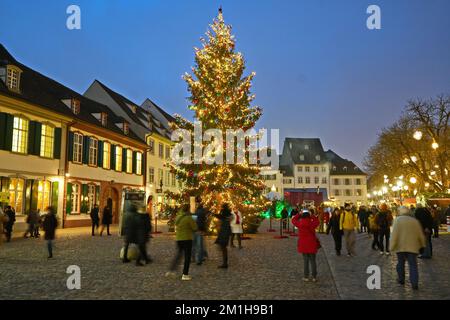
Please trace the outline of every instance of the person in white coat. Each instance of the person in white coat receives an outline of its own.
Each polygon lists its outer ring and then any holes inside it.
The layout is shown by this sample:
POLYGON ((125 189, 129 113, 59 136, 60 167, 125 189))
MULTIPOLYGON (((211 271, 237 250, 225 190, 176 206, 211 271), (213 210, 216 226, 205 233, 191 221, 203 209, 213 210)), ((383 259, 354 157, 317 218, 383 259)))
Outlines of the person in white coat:
POLYGON ((238 242, 238 244, 239 249, 242 249, 241 240, 241 236, 243 232, 242 221, 242 215, 236 207, 232 212, 232 219, 230 223, 230 225, 232 233, 230 241, 231 245, 231 247, 235 247, 234 243, 234 239, 236 235, 236 237, 238 242))

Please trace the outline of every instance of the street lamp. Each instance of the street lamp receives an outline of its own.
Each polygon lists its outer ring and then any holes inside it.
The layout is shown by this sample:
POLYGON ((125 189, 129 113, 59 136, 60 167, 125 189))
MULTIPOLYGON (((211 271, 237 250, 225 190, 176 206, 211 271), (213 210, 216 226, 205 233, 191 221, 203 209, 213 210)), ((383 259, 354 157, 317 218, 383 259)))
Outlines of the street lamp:
POLYGON ((421 139, 423 135, 421 131, 417 130, 413 135, 414 139, 418 140, 422 140, 421 139))
POLYGON ((412 177, 409 179, 410 183, 414 184, 417 183, 417 179, 414 177, 412 177))
POLYGON ((432 148, 436 150, 439 146, 439 144, 438 143, 434 141, 432 144, 432 148))

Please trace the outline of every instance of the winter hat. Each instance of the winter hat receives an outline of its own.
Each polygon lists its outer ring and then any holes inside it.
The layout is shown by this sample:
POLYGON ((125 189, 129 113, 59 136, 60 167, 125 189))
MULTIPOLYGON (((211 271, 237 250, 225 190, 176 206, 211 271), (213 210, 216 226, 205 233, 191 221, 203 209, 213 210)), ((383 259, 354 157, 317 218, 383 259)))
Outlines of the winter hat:
POLYGON ((387 204, 384 203, 380 205, 380 210, 383 211, 387 211, 388 209, 388 208, 387 204))
POLYGON ((400 206, 398 209, 398 214, 401 215, 406 215, 410 213, 410 210, 405 206, 400 206))

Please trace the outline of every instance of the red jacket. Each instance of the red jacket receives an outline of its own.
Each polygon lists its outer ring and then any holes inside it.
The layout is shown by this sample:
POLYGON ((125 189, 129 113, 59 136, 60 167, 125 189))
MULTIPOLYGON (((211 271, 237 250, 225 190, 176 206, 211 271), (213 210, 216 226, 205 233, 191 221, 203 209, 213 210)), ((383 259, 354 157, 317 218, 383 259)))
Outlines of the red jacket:
POLYGON ((297 227, 299 231, 297 249, 299 253, 312 254, 316 254, 318 250, 318 242, 315 231, 319 224, 318 218, 314 216, 309 218, 301 218, 301 214, 297 214, 299 215, 294 216, 292 220, 293 225, 297 227))

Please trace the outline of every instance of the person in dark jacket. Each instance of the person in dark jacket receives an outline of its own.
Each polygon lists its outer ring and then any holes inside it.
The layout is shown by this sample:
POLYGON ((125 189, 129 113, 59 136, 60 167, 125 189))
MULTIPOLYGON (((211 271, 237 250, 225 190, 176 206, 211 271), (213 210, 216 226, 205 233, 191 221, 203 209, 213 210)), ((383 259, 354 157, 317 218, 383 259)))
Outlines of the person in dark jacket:
POLYGON ((368 215, 369 215, 365 207, 363 206, 362 205, 359 209, 358 213, 358 217, 360 224, 360 233, 367 232, 368 232, 368 215))
POLYGON ((95 236, 95 229, 98 229, 99 227, 99 208, 97 204, 95 204, 93 208, 91 210, 90 215, 92 227, 92 236, 95 236))
POLYGON ((204 259, 207 254, 204 244, 204 238, 203 238, 207 231, 207 217, 208 213, 201 202, 201 199, 197 199, 198 202, 198 206, 195 213, 197 226, 197 230, 194 236, 195 256, 197 265, 201 265, 203 263, 204 259))
POLYGON ((138 245, 139 251, 139 256, 136 262, 136 266, 141 266, 145 265, 140 260, 144 260, 146 264, 150 263, 151 261, 147 254, 146 248, 146 244, 149 240, 150 228, 150 220, 149 216, 145 210, 141 213, 137 211, 136 205, 131 205, 126 215, 124 230, 125 236, 125 242, 123 260, 124 263, 131 262, 128 258, 128 250, 129 244, 134 243, 138 245))
POLYGON ((415 216, 417 220, 419 220, 420 223, 424 232, 426 240, 426 246, 424 251, 422 255, 419 256, 419 258, 424 259, 431 259, 432 255, 432 236, 433 220, 431 214, 428 209, 424 208, 421 204, 418 204, 415 212, 415 216))
POLYGON ((389 243, 390 239, 390 229, 392 225, 393 219, 392 214, 387 205, 384 203, 380 205, 380 211, 375 217, 375 222, 378 228, 379 232, 379 242, 380 254, 383 255, 383 254, 390 255, 389 243))
POLYGON ((230 223, 232 216, 231 211, 228 204, 224 203, 221 210, 219 214, 213 215, 218 219, 219 219, 221 224, 215 244, 219 245, 220 249, 222 253, 223 261, 219 268, 224 268, 224 269, 228 268, 228 255, 227 248, 230 238, 231 234, 231 230, 230 223))
POLYGON ((28 236, 29 233, 31 238, 35 236, 35 232, 36 226, 39 222, 39 216, 37 211, 35 210, 30 210, 30 211, 27 216, 26 221, 28 224, 28 228, 24 235, 24 239, 25 238, 29 237, 28 236))
POLYGON ((340 228, 340 217, 341 213, 339 209, 335 208, 332 213, 332 215, 329 221, 326 232, 328 235, 331 231, 335 245, 335 248, 337 256, 341 256, 342 242, 343 231, 340 228))
POLYGON ((55 231, 57 227, 58 222, 56 217, 54 208, 52 207, 47 207, 46 209, 46 213, 43 218, 43 229, 45 233, 44 237, 47 242, 48 256, 49 259, 53 257, 53 242, 55 238, 55 231))
POLYGON ((4 213, 9 219, 9 220, 5 225, 6 237, 6 241, 9 242, 11 241, 12 234, 13 228, 14 222, 15 224, 16 218, 15 211, 13 210, 11 206, 7 206, 4 213))
POLYGON ((111 235, 109 229, 109 227, 112 222, 112 216, 111 209, 107 206, 106 206, 103 211, 102 220, 102 225, 100 231, 100 235, 101 237, 105 227, 106 225, 107 231, 107 235, 109 236, 111 235))

